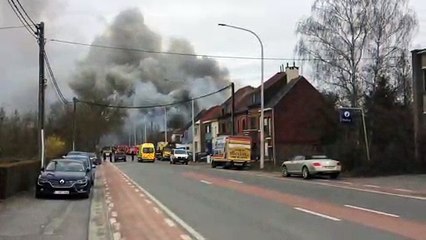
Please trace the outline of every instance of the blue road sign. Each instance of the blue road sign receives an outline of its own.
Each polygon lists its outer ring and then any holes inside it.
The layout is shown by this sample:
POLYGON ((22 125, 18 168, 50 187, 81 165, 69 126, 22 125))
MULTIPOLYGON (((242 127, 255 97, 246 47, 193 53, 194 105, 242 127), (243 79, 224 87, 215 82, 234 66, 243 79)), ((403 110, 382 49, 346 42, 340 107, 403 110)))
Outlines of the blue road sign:
POLYGON ((351 109, 340 109, 340 122, 343 123, 351 123, 353 122, 352 115, 353 117, 352 111, 351 109))

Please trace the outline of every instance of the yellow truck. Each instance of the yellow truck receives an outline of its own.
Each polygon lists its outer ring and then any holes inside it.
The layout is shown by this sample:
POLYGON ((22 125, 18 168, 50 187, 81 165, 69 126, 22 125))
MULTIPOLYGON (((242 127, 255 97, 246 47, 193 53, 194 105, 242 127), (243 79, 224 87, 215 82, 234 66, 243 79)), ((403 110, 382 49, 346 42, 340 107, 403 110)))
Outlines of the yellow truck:
POLYGON ((213 153, 211 157, 211 167, 214 168, 217 166, 223 166, 226 168, 237 167, 239 168, 250 167, 251 163, 251 138, 248 136, 217 136, 213 141, 212 147, 213 153))
POLYGON ((143 162, 147 161, 150 162, 154 162, 156 157, 155 154, 155 149, 154 144, 150 143, 145 143, 141 145, 140 146, 138 156, 138 162, 143 162))

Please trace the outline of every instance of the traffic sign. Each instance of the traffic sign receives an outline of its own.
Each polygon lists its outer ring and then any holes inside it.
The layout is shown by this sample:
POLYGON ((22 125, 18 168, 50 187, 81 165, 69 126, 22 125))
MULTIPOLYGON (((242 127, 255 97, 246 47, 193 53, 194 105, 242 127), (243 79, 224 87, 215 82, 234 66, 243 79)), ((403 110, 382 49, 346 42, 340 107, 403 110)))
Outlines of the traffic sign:
POLYGON ((353 115, 353 114, 351 109, 340 109, 340 122, 343 123, 352 123, 353 121, 352 117, 353 115))

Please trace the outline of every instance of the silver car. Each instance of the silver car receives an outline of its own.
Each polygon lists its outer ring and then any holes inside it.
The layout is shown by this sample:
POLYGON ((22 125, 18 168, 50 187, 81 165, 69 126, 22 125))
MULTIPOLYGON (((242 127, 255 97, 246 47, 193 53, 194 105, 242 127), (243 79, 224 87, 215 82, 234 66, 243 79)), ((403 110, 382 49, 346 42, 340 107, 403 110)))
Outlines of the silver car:
POLYGON ((327 175, 331 177, 329 178, 335 179, 338 177, 341 171, 341 166, 340 162, 335 160, 331 159, 324 155, 317 155, 309 156, 299 155, 292 158, 288 161, 283 162, 282 166, 282 174, 284 177, 288 177, 292 175, 302 175, 303 179, 308 179, 312 176, 319 175, 327 175))

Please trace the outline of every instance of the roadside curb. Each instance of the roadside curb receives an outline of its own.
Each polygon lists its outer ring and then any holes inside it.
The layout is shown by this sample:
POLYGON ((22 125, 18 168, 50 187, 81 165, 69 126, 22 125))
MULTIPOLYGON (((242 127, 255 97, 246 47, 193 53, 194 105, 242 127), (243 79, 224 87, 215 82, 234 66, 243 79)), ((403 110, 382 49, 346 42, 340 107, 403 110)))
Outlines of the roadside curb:
MULTIPOLYGON (((95 184, 93 190, 93 194, 91 202, 90 210, 90 214, 88 236, 88 240, 113 240, 113 236, 111 227, 108 222, 108 210, 106 204, 104 200, 105 198, 105 194, 103 184, 103 178, 100 171, 98 169, 98 173, 96 177, 95 184)), ((102 166, 97 166, 100 168, 102 166)))

